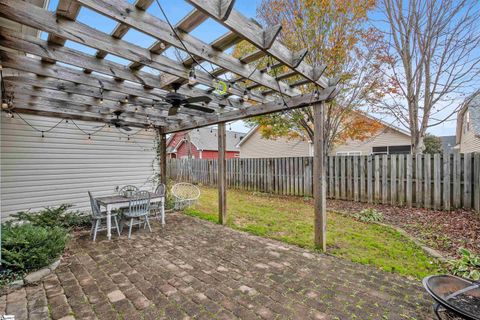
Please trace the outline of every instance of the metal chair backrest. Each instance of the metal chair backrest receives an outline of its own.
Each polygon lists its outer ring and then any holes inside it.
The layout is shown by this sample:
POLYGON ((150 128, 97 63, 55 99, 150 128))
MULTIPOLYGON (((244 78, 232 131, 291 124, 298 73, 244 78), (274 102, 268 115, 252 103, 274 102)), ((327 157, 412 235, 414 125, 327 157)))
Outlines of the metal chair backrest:
POLYGON ((97 201, 92 195, 89 190, 88 193, 90 200, 91 208, 92 212, 92 216, 95 218, 97 218, 101 216, 101 210, 99 205, 97 201))
POLYGON ((161 195, 165 195, 165 191, 166 189, 165 184, 161 183, 159 184, 158 185, 155 190, 155 194, 161 195))
POLYGON ((126 214, 131 217, 136 216, 141 216, 149 213, 150 207, 150 193, 147 191, 139 191, 133 195, 131 200, 129 202, 129 212, 126 214))
POLYGON ((139 190, 136 186, 130 185, 126 185, 120 189, 119 194, 126 197, 130 197, 137 193, 139 190))

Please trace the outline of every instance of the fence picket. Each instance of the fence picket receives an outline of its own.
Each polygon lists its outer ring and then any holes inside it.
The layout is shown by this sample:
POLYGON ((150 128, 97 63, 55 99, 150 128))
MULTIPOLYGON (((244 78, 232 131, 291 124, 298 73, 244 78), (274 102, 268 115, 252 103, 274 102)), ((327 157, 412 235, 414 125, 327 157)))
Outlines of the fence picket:
MULTIPOLYGON (((328 198, 412 206, 449 210, 462 207, 480 209, 480 154, 471 154, 400 155, 350 156, 329 156, 326 160, 328 187, 328 198)), ((288 158, 253 158, 249 159, 235 158, 227 160, 227 187, 286 195, 313 196, 312 157, 290 157, 288 158)), ((167 172, 171 179, 213 186, 217 184, 218 161, 214 159, 167 159, 167 172)))

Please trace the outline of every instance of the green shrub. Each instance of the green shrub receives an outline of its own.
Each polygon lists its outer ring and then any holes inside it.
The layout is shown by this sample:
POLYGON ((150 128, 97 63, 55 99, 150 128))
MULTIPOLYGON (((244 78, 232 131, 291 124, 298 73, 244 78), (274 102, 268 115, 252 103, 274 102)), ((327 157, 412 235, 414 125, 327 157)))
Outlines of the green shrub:
POLYGON ((380 212, 372 208, 368 208, 361 211, 353 215, 355 219, 356 219, 363 222, 379 222, 383 220, 383 216, 382 212, 380 212))
POLYGON ((476 281, 480 280, 480 257, 472 253, 468 250, 460 247, 459 252, 461 254, 461 258, 457 260, 450 261, 450 269, 453 274, 461 277, 470 279, 476 281))
POLYGON ((28 222, 36 226, 51 227, 62 227, 68 229, 78 227, 83 227, 91 225, 90 216, 80 211, 66 212, 73 206, 69 204, 63 204, 57 207, 48 207, 37 212, 23 211, 11 215, 19 221, 28 222))
POLYGON ((67 231, 61 227, 46 227, 38 226, 28 223, 14 225, 10 223, 2 224, 2 264, 6 269, 16 273, 23 273, 41 268, 50 264, 63 253, 68 238, 67 231))

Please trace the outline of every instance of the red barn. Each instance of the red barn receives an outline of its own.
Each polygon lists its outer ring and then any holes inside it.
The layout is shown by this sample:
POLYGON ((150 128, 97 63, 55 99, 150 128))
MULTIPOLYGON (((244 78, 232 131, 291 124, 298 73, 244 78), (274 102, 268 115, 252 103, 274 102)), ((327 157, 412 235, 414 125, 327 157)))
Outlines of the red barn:
MULTIPOLYGON (((189 153, 189 148, 193 159, 218 159, 218 142, 217 129, 205 128, 197 129, 188 131, 178 132, 170 136, 167 141, 167 153, 170 158, 187 158, 189 153), (190 148, 188 142, 190 139, 190 148)), ((226 159, 239 157, 239 151, 238 144, 245 135, 245 133, 226 131, 226 159)))

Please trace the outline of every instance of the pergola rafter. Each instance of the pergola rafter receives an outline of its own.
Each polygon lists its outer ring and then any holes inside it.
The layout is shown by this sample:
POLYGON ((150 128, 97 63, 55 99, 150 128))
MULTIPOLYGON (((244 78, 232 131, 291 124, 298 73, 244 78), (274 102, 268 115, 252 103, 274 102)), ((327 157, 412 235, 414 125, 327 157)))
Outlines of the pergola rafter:
MULTIPOLYGON (((0 0, 0 17, 48 33, 47 41, 5 28, 0 28, 0 60, 3 68, 15 70, 4 78, 7 92, 14 95, 14 111, 24 113, 109 123, 115 111, 123 111, 122 118, 129 126, 144 128, 155 126, 160 139, 161 177, 165 181, 165 134, 217 124, 219 128, 220 178, 225 178, 225 123, 250 117, 310 106, 315 106, 315 130, 322 130, 324 112, 319 112, 324 102, 334 98, 336 81, 324 77, 325 66, 310 66, 304 61, 308 50, 302 49, 291 51, 278 40, 281 26, 265 28, 234 9, 235 0, 185 0, 195 7, 173 27, 166 21, 146 11, 156 0, 136 0, 133 5, 124 0, 60 0, 55 14, 25 1, 11 0, 0 0), (177 85, 181 85, 177 92, 187 97, 208 96, 212 101, 206 105, 211 114, 199 110, 180 107, 177 115, 168 115, 169 106, 158 104, 177 85), (76 20, 83 6, 117 22, 112 32, 108 34, 76 20), (210 17, 230 30, 210 43, 192 35, 192 31, 210 17), (132 29, 154 38, 154 42, 148 49, 122 39, 132 29), (250 42, 258 49, 238 59, 225 51, 243 40, 250 42), (165 52, 171 46, 189 55, 182 60, 169 58, 165 52), (96 49, 93 55, 65 45, 67 40, 96 49), (109 54, 130 61, 124 65, 105 59, 109 54), (317 88, 315 93, 301 94, 303 86, 309 84, 317 88), (259 61, 268 58, 269 67, 258 68, 259 61), (202 69, 205 62, 213 64, 213 71, 202 69), (272 75, 271 71, 282 67, 288 70, 272 75), (228 84, 227 90, 218 90, 218 83, 228 84), (158 75, 147 71, 144 67, 156 70, 158 75), (230 73, 229 79, 218 78, 230 73), (197 77, 191 82, 192 72, 197 77)), ((315 196, 322 196, 324 187, 321 162, 323 158, 322 134, 318 134, 315 141, 315 164, 317 176, 314 181, 315 196)), ((324 224, 325 212, 324 201, 317 201, 315 209, 316 217, 316 245, 325 250, 324 224)), ((225 180, 219 183, 220 216, 222 223, 226 221, 225 180)))

